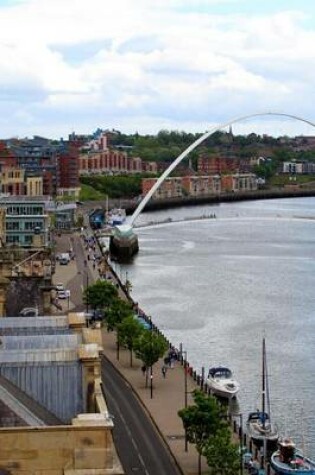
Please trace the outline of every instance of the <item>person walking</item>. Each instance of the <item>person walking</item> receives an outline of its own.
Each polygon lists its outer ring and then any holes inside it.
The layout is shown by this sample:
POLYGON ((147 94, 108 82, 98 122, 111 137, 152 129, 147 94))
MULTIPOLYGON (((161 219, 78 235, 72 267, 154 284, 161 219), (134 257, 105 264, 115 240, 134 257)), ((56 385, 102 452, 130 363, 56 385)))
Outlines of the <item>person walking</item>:
POLYGON ((162 372, 163 378, 166 378, 166 375, 167 369, 165 365, 163 365, 162 368, 162 372))

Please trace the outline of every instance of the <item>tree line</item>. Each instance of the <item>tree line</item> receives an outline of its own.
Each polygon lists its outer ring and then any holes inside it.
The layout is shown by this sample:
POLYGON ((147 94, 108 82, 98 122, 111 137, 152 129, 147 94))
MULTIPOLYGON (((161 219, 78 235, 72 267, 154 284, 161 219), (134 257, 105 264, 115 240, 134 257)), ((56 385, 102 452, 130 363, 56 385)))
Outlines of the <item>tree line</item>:
MULTIPOLYGON (((117 287, 110 281, 99 280, 84 290, 83 298, 86 305, 92 309, 92 316, 99 315, 108 331, 115 331, 117 336, 117 355, 119 359, 119 349, 122 347, 130 351, 130 366, 133 366, 133 353, 141 361, 146 375, 146 388, 148 384, 149 370, 169 351, 169 345, 165 338, 158 332, 154 331, 151 320, 144 326, 139 319, 132 301, 120 299, 117 287)), ((177 414, 182 420, 188 442, 195 445, 199 454, 198 465, 200 474, 201 466, 201 456, 205 457, 212 474, 220 475, 234 475, 239 474, 241 457, 238 444, 232 441, 231 429, 227 419, 225 410, 215 397, 204 394, 199 389, 193 392, 194 404, 180 410, 177 414)))

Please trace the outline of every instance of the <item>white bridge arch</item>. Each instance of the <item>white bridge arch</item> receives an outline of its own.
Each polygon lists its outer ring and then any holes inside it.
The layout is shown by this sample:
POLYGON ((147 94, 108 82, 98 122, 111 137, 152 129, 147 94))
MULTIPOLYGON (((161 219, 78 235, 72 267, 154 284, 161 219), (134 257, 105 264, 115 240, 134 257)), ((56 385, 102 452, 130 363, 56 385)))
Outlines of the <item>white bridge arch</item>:
POLYGON ((214 133, 218 131, 235 123, 251 118, 262 116, 266 116, 270 115, 275 116, 281 116, 297 120, 306 123, 311 126, 315 128, 315 123, 308 120, 295 115, 283 113, 271 112, 263 112, 259 113, 256 113, 239 117, 214 127, 200 137, 183 151, 171 164, 163 173, 158 179, 154 185, 145 196, 140 203, 128 221, 128 225, 132 227, 135 221, 139 215, 153 195, 163 182, 182 160, 192 151, 205 140, 214 133))

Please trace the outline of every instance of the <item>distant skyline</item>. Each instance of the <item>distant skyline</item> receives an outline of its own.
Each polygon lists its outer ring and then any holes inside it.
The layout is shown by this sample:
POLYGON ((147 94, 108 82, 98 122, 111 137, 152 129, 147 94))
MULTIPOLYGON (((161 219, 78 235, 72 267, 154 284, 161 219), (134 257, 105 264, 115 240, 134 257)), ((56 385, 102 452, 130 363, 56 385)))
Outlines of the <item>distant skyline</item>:
MULTIPOLYGON (((21 137, 40 135, 50 138, 65 138, 72 132, 89 134, 97 128, 119 130, 124 133, 155 134, 162 129, 192 132, 204 132, 212 127, 242 115, 268 111, 293 114, 315 122, 314 100, 315 54, 315 3, 309 0, 161 0, 116 0, 112 2, 101 0, 0 0, 0 138, 21 137)), ((250 120, 233 126, 233 132, 244 134, 252 132, 277 136, 284 135, 315 135, 315 128, 296 121, 273 117, 250 120)))

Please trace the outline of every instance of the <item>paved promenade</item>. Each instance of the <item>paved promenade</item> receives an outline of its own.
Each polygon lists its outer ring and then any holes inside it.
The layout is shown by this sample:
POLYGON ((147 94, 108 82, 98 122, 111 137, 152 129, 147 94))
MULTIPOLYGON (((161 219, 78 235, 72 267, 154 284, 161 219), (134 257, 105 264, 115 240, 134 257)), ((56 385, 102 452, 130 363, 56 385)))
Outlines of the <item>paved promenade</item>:
MULTIPOLYGON (((183 366, 177 361, 173 368, 168 368, 164 379, 162 372, 163 358, 153 367, 153 389, 151 398, 150 380, 149 387, 145 388, 145 377, 141 370, 142 363, 134 357, 132 369, 130 365, 130 355, 128 350, 121 349, 119 353, 119 360, 117 360, 116 347, 116 333, 108 332, 103 328, 103 342, 104 354, 113 365, 117 368, 134 390, 150 415, 154 423, 167 444, 184 475, 198 475, 198 453, 193 445, 188 444, 188 452, 185 451, 185 440, 182 422, 176 413, 185 406, 185 388, 187 383, 187 398, 188 406, 192 401, 191 392, 198 387, 188 374, 185 384, 185 373, 183 366)), ((64 313, 69 309, 82 311, 82 292, 84 287, 86 273, 88 271, 90 284, 99 277, 97 269, 93 269, 92 261, 88 261, 86 270, 81 268, 82 261, 77 254, 75 259, 65 266, 57 264, 53 282, 63 282, 71 291, 70 301, 60 301, 63 309, 56 313, 64 313)), ((79 235, 73 235, 71 242, 68 234, 55 239, 57 252, 68 251, 70 243, 78 253, 81 243, 79 235)), ((202 460, 202 474, 210 473, 204 460, 202 460)))

